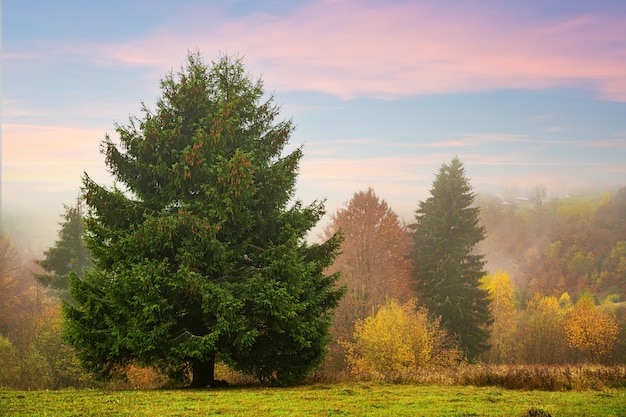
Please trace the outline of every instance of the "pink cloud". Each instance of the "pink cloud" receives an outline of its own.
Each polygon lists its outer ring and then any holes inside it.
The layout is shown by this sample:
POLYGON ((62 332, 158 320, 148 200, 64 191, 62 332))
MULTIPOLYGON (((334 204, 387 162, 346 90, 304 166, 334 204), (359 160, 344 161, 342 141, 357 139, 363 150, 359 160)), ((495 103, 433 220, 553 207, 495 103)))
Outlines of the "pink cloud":
POLYGON ((176 69, 187 50, 197 48, 209 58, 220 52, 242 54, 253 74, 263 73, 268 87, 278 90, 312 90, 348 98, 363 96, 389 98, 416 94, 445 93, 500 88, 540 88, 560 86, 582 86, 596 89, 602 98, 613 100, 626 100, 626 44, 624 40, 625 16, 584 15, 556 20, 533 19, 527 14, 519 18, 512 9, 482 9, 475 3, 408 2, 392 4, 348 0, 339 2, 319 1, 300 8, 283 18, 258 13, 229 21, 214 9, 194 10, 196 18, 189 23, 174 23, 175 19, 147 37, 97 48, 99 59, 132 65, 145 65, 176 69))
POLYGON ((626 138, 614 138, 616 139, 611 139, 591 141, 581 142, 580 145, 586 147, 594 148, 592 147, 603 148, 626 149, 626 138))
POLYGON ((96 129, 83 129, 53 126, 41 126, 10 124, 3 124, 3 147, 2 160, 4 191, 9 191, 26 183, 38 184, 41 189, 47 191, 57 191, 78 190, 82 173, 86 169, 97 178, 108 178, 104 168, 103 158, 99 151, 100 140, 104 138, 104 133, 96 129))
POLYGON ((333 158, 318 157, 314 158, 304 158, 300 165, 300 175, 308 180, 331 180, 350 177, 357 178, 362 182, 384 180, 405 181, 410 182, 424 179, 424 175, 415 175, 416 172, 424 172, 419 166, 435 166, 451 158, 446 154, 429 154, 429 155, 410 157, 390 157, 348 158, 343 157, 333 158))

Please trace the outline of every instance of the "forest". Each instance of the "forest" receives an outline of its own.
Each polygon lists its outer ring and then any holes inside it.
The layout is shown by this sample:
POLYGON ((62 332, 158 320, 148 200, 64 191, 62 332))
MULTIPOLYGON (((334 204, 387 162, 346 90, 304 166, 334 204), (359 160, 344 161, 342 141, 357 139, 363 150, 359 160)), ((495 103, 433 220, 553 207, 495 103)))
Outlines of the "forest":
POLYGON ((224 56, 208 67, 198 54, 189 54, 187 66, 161 80, 162 95, 153 111, 143 105, 141 115, 115 127, 119 140, 106 136, 101 145, 108 171, 118 179, 114 187, 101 186, 85 172, 80 197, 64 211, 56 242, 39 257, 14 244, 19 239, 2 233, 0 249, 0 386, 27 389, 104 386, 145 387, 190 383, 196 388, 216 385, 241 375, 266 384, 291 385, 308 379, 403 379, 427 369, 441 370, 484 366, 624 365, 626 359, 626 188, 548 198, 548 190, 540 184, 527 195, 499 196, 475 192, 458 157, 440 166, 427 199, 416 202, 415 217, 405 223, 374 189, 359 190, 331 216, 319 241, 307 235, 325 214, 323 199, 306 204, 294 198, 301 147, 282 155, 294 127, 292 121, 276 121, 280 109, 265 95, 261 81, 250 78, 239 59, 224 56))
MULTIPOLYGON (((491 327, 490 348, 481 355, 480 362, 487 364, 567 364, 583 363, 622 364, 626 361, 626 303, 624 298, 626 278, 626 187, 617 190, 548 199, 518 198, 509 200, 490 194, 478 194, 476 200, 482 224, 486 227, 486 237, 475 250, 486 255, 488 273, 481 281, 489 293, 494 322, 491 327)), ((348 341, 354 342, 355 323, 369 318, 371 322, 383 307, 392 314, 402 310, 408 315, 416 309, 405 308, 416 296, 410 286, 411 265, 408 259, 412 244, 409 231, 392 209, 372 189, 356 192, 350 201, 333 215, 327 227, 327 233, 340 226, 346 231, 341 253, 332 268, 343 270, 342 282, 348 285, 348 293, 339 306, 331 329, 333 336, 326 359, 315 373, 329 376, 344 372, 350 367, 348 341)), ((60 301, 67 288, 53 289, 43 277, 48 277, 40 259, 34 259, 14 245, 10 236, 3 235, 0 245, 0 285, 4 296, 0 301, 0 385, 29 389, 91 386, 100 383, 82 369, 73 349, 62 340, 60 301)), ((75 250, 73 259, 80 259, 80 210, 71 205, 62 219, 58 242, 64 242, 75 250)), ((120 375, 125 374, 125 386, 149 386, 165 382, 153 370, 130 364, 120 375)), ((360 363, 361 371, 367 370, 369 365, 360 363)), ((397 335, 395 339, 399 344, 406 343, 397 335)), ((383 372, 395 369, 390 364, 383 372)))
MULTIPOLYGON (((505 364, 623 363, 626 359, 625 316, 626 255, 624 237, 626 233, 626 187, 610 192, 551 199, 527 197, 508 200, 489 194, 479 194, 475 202, 480 209, 480 220, 486 231, 485 239, 474 249, 486 256, 488 273, 481 280, 481 285, 488 290, 493 322, 491 326, 490 347, 479 358, 484 363, 505 364)), ((343 279, 350 289, 337 313, 334 324, 335 340, 348 340, 354 332, 354 323, 365 318, 391 298, 405 304, 418 295, 411 291, 411 263, 406 261, 413 245, 406 228, 386 202, 370 190, 355 193, 352 200, 332 217, 331 228, 340 227, 347 231, 342 251, 334 267, 343 270, 343 279)), ((335 344, 336 356, 338 365, 344 360, 340 346, 335 344)))

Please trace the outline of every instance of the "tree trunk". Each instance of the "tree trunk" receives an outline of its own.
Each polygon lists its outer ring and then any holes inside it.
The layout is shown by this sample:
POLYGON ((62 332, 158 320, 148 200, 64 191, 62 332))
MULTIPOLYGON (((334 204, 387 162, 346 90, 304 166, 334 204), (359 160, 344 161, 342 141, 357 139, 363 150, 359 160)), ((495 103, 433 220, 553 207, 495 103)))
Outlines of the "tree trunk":
POLYGON ((192 371, 192 381, 190 387, 193 388, 204 388, 213 384, 215 380, 214 365, 215 367, 215 354, 213 353, 208 357, 204 358, 200 360, 198 359, 191 359, 192 371))

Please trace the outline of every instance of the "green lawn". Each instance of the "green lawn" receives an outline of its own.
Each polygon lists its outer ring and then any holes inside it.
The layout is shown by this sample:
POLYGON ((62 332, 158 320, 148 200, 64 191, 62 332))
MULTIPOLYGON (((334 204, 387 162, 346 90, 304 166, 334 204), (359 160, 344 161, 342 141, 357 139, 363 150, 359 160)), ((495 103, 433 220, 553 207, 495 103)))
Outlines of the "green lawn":
POLYGON ((290 388, 234 388, 219 390, 182 390, 105 391, 97 390, 28 391, 0 390, 0 416, 208 416, 213 415, 236 416, 487 416, 524 416, 531 409, 541 409, 555 416, 626 416, 626 389, 595 391, 558 392, 506 390, 497 388, 401 385, 377 383, 319 384, 290 388))

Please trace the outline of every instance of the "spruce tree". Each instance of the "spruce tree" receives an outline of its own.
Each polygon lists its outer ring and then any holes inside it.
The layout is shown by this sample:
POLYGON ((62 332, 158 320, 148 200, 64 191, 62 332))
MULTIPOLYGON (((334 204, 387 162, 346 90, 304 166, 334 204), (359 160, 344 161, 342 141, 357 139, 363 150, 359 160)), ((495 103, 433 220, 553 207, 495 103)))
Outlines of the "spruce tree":
POLYGON ((58 234, 58 239, 55 244, 44 252, 44 259, 35 261, 47 273, 34 275, 38 282, 43 285, 59 291, 61 299, 67 299, 68 281, 68 276, 71 272, 81 277, 84 271, 91 266, 91 255, 83 240, 83 208, 79 196, 75 206, 65 206, 64 221, 60 223, 60 228, 58 234))
POLYGON ((94 266, 84 279, 70 278, 70 289, 74 302, 64 307, 67 324, 66 334, 87 367, 106 376, 115 367, 134 361, 168 371, 172 376, 193 374, 191 386, 200 387, 214 384, 214 363, 218 359, 260 379, 286 384, 301 380, 323 359, 332 313, 344 291, 336 288, 337 274, 327 276, 323 272, 336 256, 341 241, 337 235, 320 244, 308 244, 304 238, 324 214, 323 201, 305 205, 294 197, 298 165, 303 153, 300 147, 282 155, 294 128, 291 121, 275 122, 280 110, 263 91, 262 81, 250 78, 239 58, 224 56, 209 66, 204 64, 199 54, 190 54, 186 64, 177 75, 169 73, 161 82, 162 95, 152 112, 144 104, 141 118, 131 118, 127 125, 116 125, 120 145, 107 136, 101 146, 109 170, 117 182, 114 187, 103 187, 84 174, 84 192, 89 210, 86 223, 88 245, 94 257, 94 266))
POLYGON ((486 237, 484 227, 479 225, 479 208, 473 206, 475 195, 466 177, 463 165, 458 158, 454 158, 450 163, 442 165, 434 181, 427 200, 421 202, 415 213, 416 222, 413 226, 414 247, 411 257, 414 264, 414 279, 420 302, 434 316, 440 316, 442 326, 457 336, 460 347, 471 362, 489 347, 486 343, 489 337, 489 326, 492 321, 490 316, 488 292, 480 288, 480 278, 485 275, 483 256, 475 253, 473 248, 486 237))

